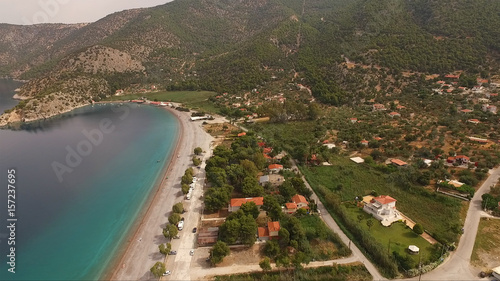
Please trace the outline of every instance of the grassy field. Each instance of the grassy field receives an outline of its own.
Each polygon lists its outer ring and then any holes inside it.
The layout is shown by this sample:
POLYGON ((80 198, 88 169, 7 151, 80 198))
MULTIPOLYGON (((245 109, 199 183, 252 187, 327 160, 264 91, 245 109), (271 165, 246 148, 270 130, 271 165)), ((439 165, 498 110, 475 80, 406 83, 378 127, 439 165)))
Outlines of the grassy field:
POLYGON ((140 93, 128 95, 120 96, 112 96, 106 100, 125 100, 138 99, 142 97, 145 97, 152 101, 168 101, 181 103, 188 107, 211 113, 217 113, 218 109, 207 99, 216 94, 214 92, 204 91, 177 91, 173 92, 159 91, 161 92, 145 93, 140 93))
POLYGON ((332 280, 339 281, 364 281, 373 280, 372 276, 369 273, 364 266, 360 264, 354 265, 342 265, 326 267, 311 268, 296 270, 291 269, 289 270, 266 272, 257 272, 253 273, 218 276, 214 279, 217 281, 286 281, 292 280, 299 281, 328 281, 332 280))
POLYGON ((324 222, 317 216, 304 216, 299 218, 301 225, 305 232, 309 242, 311 243, 312 249, 312 257, 316 260, 329 260, 339 258, 343 256, 349 256, 351 253, 345 244, 341 241, 340 237, 328 228, 324 222))
MULTIPOLYGON (((396 251, 401 255, 405 255, 408 253, 407 249, 409 245, 415 245, 420 248, 420 253, 422 257, 422 263, 426 263, 430 261, 429 259, 436 250, 430 243, 420 236, 416 234, 408 227, 403 223, 394 223, 389 227, 385 227, 379 222, 361 209, 355 206, 348 206, 346 209, 347 213, 352 220, 358 221, 358 215, 362 215, 363 219, 359 223, 361 227, 370 233, 380 244, 385 246, 389 253, 396 251), (373 226, 369 229, 366 223, 369 218, 373 221, 373 226)), ((411 257, 417 265, 419 259, 419 255, 411 255, 411 257)))
POLYGON ((500 219, 490 219, 482 218, 480 222, 476 239, 471 259, 471 263, 475 266, 482 268, 482 270, 486 270, 491 269, 499 265, 498 257, 500 256, 500 219))
POLYGON ((350 201, 354 200, 356 196, 364 196, 374 191, 381 195, 389 195, 398 200, 396 205, 398 209, 417 223, 422 224, 424 228, 430 232, 436 239, 440 238, 449 241, 457 241, 458 235, 460 231, 462 223, 460 217, 460 213, 462 205, 460 200, 436 194, 425 190, 421 188, 416 188, 409 190, 405 190, 388 181, 386 175, 366 164, 356 164, 345 157, 339 156, 335 156, 332 166, 310 167, 302 166, 301 168, 311 186, 314 188, 322 186, 338 194, 342 201, 350 201))

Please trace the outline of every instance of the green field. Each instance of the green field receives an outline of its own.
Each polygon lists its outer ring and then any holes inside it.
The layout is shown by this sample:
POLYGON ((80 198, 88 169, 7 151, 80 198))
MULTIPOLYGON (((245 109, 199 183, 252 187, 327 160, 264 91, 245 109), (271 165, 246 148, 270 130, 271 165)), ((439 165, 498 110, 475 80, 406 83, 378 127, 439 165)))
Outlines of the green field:
POLYGON ((471 258, 471 263, 476 266, 483 268, 490 269, 497 266, 498 262, 498 258, 500 255, 500 234, 498 230, 500 229, 500 219, 493 219, 481 218, 479 225, 473 252, 471 258))
POLYGON ((120 101, 127 100, 138 99, 144 97, 152 101, 169 101, 173 102, 182 103, 183 105, 192 109, 199 109, 199 110, 211 113, 217 113, 218 110, 213 103, 209 102, 208 99, 217 93, 206 91, 171 91, 173 92, 159 91, 161 92, 145 93, 140 93, 121 96, 112 96, 106 100, 122 100, 120 101))
MULTIPOLYGON (((359 221, 357 216, 362 214, 363 218, 359 224, 362 228, 371 234, 380 244, 385 246, 389 253, 396 251, 401 255, 405 255, 408 254, 407 249, 409 245, 415 245, 420 248, 420 252, 422 260, 422 263, 427 263, 431 261, 430 257, 434 254, 436 250, 433 245, 420 236, 416 234, 408 227, 404 223, 400 222, 393 223, 390 227, 385 227, 378 221, 358 207, 354 206, 348 206, 347 205, 346 211, 349 217, 354 221, 359 221), (369 229, 366 223, 368 219, 372 219, 374 225, 369 229)), ((419 255, 410 255, 416 265, 419 260, 419 255)))
POLYGON ((335 155, 331 166, 311 167, 301 166, 302 171, 313 188, 316 189, 321 186, 325 187, 331 191, 335 192, 343 201, 350 201, 354 200, 356 196, 364 196, 374 191, 381 195, 389 195, 398 200, 396 205, 398 209, 414 221, 423 225, 424 229, 431 233, 435 239, 451 242, 457 241, 460 231, 462 223, 460 219, 460 213, 462 205, 460 200, 444 196, 425 190, 419 186, 412 189, 403 189, 397 186, 389 180, 387 175, 366 164, 356 164, 345 157, 335 155))

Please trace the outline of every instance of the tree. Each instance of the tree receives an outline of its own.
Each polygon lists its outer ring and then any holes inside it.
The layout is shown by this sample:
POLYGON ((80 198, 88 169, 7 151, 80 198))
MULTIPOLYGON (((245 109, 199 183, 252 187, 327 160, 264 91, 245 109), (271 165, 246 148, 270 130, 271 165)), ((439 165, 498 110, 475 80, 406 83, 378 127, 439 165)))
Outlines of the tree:
POLYGON ((167 224, 165 228, 163 230, 163 234, 165 237, 166 238, 171 239, 176 236, 178 235, 178 229, 175 225, 171 224, 167 224))
POLYGON ((371 226, 372 227, 374 223, 372 219, 368 219, 366 223, 369 229, 370 230, 371 230, 371 226))
POLYGON ((184 210, 183 204, 184 203, 180 202, 173 205, 172 210, 173 213, 181 214, 184 210))
POLYGON ((279 191, 281 196, 282 195, 285 199, 285 201, 290 201, 291 199, 297 192, 293 185, 292 185, 291 181, 285 181, 284 183, 279 186, 279 191))
POLYGON ((283 214, 281 207, 281 206, 277 200, 274 196, 265 196, 263 202, 263 209, 268 212, 269 217, 274 221, 279 221, 283 214))
POLYGON ((357 217, 358 221, 359 224, 363 219, 365 217, 361 214, 360 213, 357 217))
POLYGON ((203 151, 204 150, 200 147, 196 147, 194 150, 194 154, 196 155, 200 155, 203 151))
POLYGON ((208 211, 212 212, 217 211, 224 207, 227 207, 230 200, 230 194, 226 188, 211 188, 205 198, 205 205, 208 211))
POLYGON ((255 219, 259 216, 260 212, 259 208, 258 207, 255 203, 255 202, 250 201, 241 205, 240 210, 242 210, 245 214, 250 215, 255 219))
POLYGON ((185 195, 189 192, 190 186, 187 184, 182 184, 181 187, 182 193, 185 195))
POLYGON ((182 176, 181 181, 182 184, 186 184, 188 185, 192 183, 193 182, 193 178, 190 174, 186 174, 182 176))
POLYGON ((262 186, 260 186, 256 178, 254 177, 246 177, 243 181, 242 191, 245 196, 254 197, 258 196, 262 196, 264 194, 264 190, 262 186))
POLYGON ((162 253, 164 255, 168 255, 171 250, 171 243, 169 243, 163 244, 163 243, 159 245, 159 249, 160 253, 162 253))
POLYGON ((181 219, 180 215, 176 213, 174 213, 170 215, 168 219, 169 223, 174 224, 172 225, 177 225, 178 223, 181 219))
POLYGON ((424 230, 423 226, 420 224, 418 223, 414 225, 413 230, 416 234, 420 235, 423 234, 424 230))
POLYGON ((270 262, 270 259, 267 257, 265 258, 264 259, 260 261, 259 265, 263 271, 268 271, 272 269, 270 262))
POLYGON ((198 158, 194 156, 192 159, 193 163, 194 166, 198 166, 201 165, 202 162, 203 161, 198 158))
POLYGON ((264 252, 268 257, 273 258, 280 254, 280 248, 279 244, 275 241, 271 240, 268 240, 265 245, 264 250, 264 252))
POLYGON ((238 239, 240 235, 241 224, 240 223, 238 219, 234 219, 230 220, 226 220, 220 227, 220 234, 221 240, 229 244, 234 244, 238 239))
POLYGON ((245 159, 240 161, 240 164, 243 169, 246 176, 249 177, 257 177, 259 170, 255 164, 255 163, 249 160, 245 159))
POLYGON ((230 252, 230 250, 226 243, 225 243, 221 241, 217 241, 217 242, 210 251, 210 262, 214 265, 218 264, 222 262, 225 256, 227 256, 230 252))
POLYGON ((256 239, 256 235, 258 228, 258 226, 254 218, 250 215, 245 215, 239 219, 240 225, 241 225, 240 232, 240 238, 241 242, 249 246, 251 246, 255 243, 256 239))
POLYGON ((278 233, 280 239, 279 240, 279 245, 284 248, 284 247, 288 246, 288 245, 290 241, 290 234, 286 228, 282 227, 281 227, 278 233))
POLYGON ((150 270, 152 273, 156 278, 160 278, 162 275, 166 270, 165 266, 163 262, 157 262, 150 270))

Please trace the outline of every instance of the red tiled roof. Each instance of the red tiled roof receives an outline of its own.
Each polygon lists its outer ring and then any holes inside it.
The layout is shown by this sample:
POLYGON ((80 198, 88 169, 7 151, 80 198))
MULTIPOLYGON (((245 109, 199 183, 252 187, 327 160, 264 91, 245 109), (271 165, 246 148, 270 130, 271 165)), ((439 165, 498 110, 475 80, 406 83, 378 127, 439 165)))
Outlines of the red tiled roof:
POLYGON ((263 151, 263 153, 267 153, 265 154, 272 152, 272 148, 264 148, 263 151))
POLYGON ((243 132, 239 134, 238 133, 238 137, 245 136, 246 134, 246 132, 243 132))
POLYGON ((366 140, 362 140, 361 143, 365 143, 365 144, 370 142, 366 140))
POLYGON ((459 159, 464 159, 468 161, 470 160, 470 158, 464 155, 458 155, 454 158, 459 159))
POLYGON ((398 201, 390 196, 386 195, 381 195, 381 196, 373 198, 375 200, 379 202, 384 205, 387 204, 398 201))
POLYGON ((271 157, 265 153, 263 154, 264 156, 264 158, 268 159, 272 159, 272 157, 271 157))
POLYGON ((462 110, 461 111, 461 112, 468 113, 473 112, 473 110, 468 109, 464 109, 462 110))
POLYGON ((324 140, 323 143, 324 144, 328 144, 330 142, 328 140, 324 140))
POLYGON ((308 203, 305 197, 301 195, 298 194, 292 197, 292 201, 296 204, 302 203, 307 204, 308 204, 308 203))
POLYGON ((400 115, 398 112, 393 112, 389 113, 389 115, 393 116, 400 115))
POLYGON ((293 203, 287 203, 285 205, 287 210, 288 209, 295 209, 297 208, 297 204, 293 203))
POLYGON ((395 164, 399 166, 403 166, 409 164, 401 160, 397 159, 393 159, 392 158, 391 163, 395 164))
POLYGON ((269 233, 268 228, 264 227, 258 227, 258 237, 260 238, 265 237, 269 237, 269 233))
POLYGON ((283 169, 283 165, 276 164, 272 164, 267 167, 271 170, 276 169, 283 169))
POLYGON ((273 232, 281 230, 280 229, 280 223, 278 222, 268 222, 268 226, 269 232, 273 232))
POLYGON ((235 198, 231 199, 230 204, 230 206, 235 207, 239 207, 243 204, 249 202, 253 202, 258 206, 262 206, 263 204, 263 197, 257 197, 253 198, 235 198))
POLYGON ((261 147, 267 146, 266 145, 266 143, 264 142, 258 142, 258 146, 261 147))

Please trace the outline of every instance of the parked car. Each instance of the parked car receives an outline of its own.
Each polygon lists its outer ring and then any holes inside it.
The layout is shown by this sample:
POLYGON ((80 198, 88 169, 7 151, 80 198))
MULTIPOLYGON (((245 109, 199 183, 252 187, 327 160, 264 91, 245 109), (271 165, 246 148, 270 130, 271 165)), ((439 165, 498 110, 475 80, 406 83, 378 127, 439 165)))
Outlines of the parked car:
POLYGON ((176 239, 180 239, 180 237, 181 236, 177 235, 172 238, 176 239))
POLYGON ((195 226, 192 231, 194 233, 198 232, 197 231, 197 228, 195 226))
POLYGON ((194 249, 190 250, 190 255, 193 256, 194 254, 194 249))
POLYGON ((178 224, 178 229, 181 230, 183 229, 184 224, 184 220, 181 220, 178 224))
POLYGON ((164 274, 163 272, 163 276, 166 276, 171 275, 171 271, 167 270, 164 274))
POLYGON ((170 250, 169 255, 176 255, 177 253, 177 251, 171 251, 170 250))

